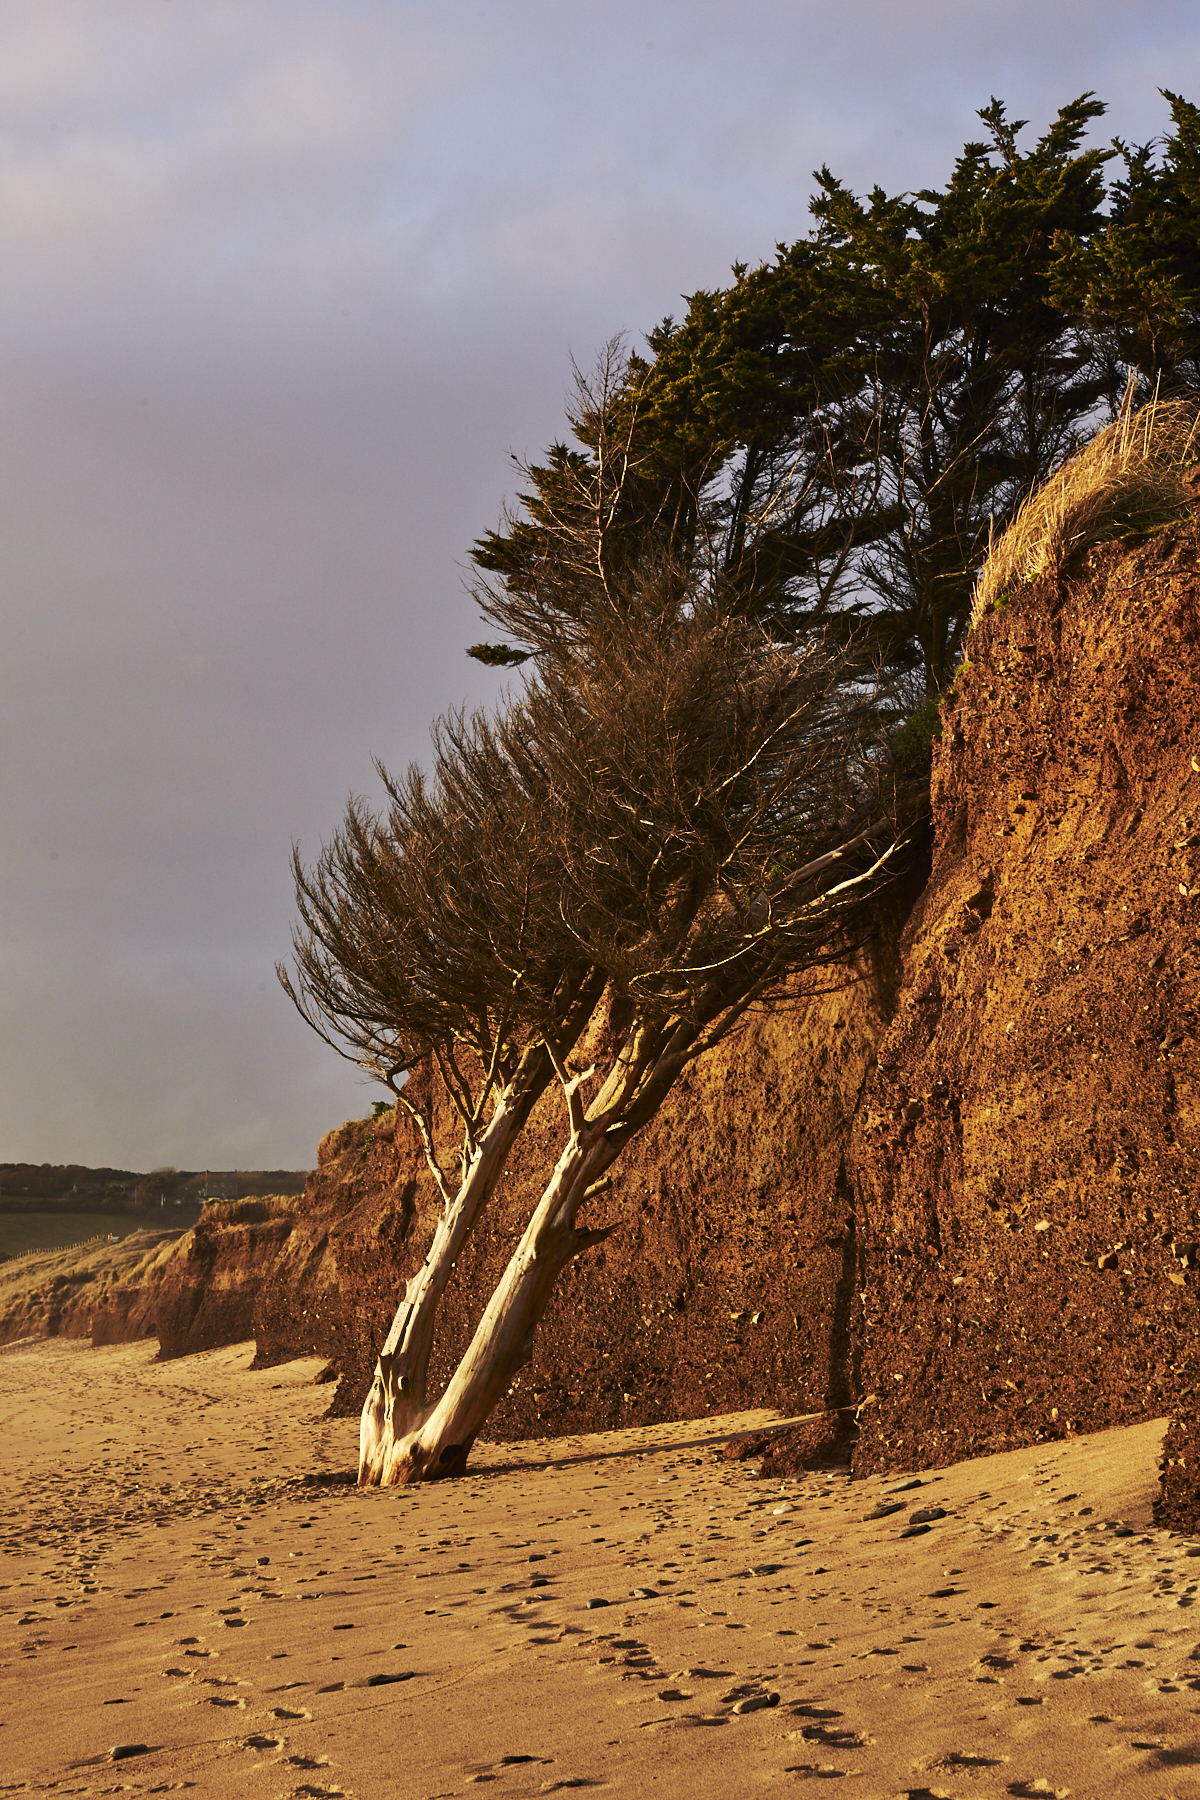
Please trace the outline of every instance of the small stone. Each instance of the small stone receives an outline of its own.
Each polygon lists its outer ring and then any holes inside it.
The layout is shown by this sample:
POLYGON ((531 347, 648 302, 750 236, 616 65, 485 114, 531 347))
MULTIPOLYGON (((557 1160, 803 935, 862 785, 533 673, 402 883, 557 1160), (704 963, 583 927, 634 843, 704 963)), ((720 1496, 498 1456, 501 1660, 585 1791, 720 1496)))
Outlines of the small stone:
POLYGON ((735 1715, 741 1716, 778 1705, 780 1696, 776 1691, 768 1694, 748 1696, 736 1702, 732 1710, 735 1715))
POLYGON ((902 1501, 889 1502, 883 1501, 865 1515, 863 1515, 863 1522, 871 1522, 883 1519, 897 1512, 904 1510, 906 1504, 902 1501))
POLYGON ((110 1760, 115 1761, 145 1754, 149 1752, 149 1746, 143 1743, 119 1744, 111 1748, 109 1754, 110 1760))
POLYGON ((945 1510, 937 1506, 915 1510, 910 1516, 910 1524, 915 1525, 929 1523, 946 1517, 945 1510))
POLYGON ((646 1600, 660 1597, 658 1591, 648 1587, 638 1587, 630 1591, 630 1597, 635 1599, 646 1600))
POLYGON ((586 1610, 593 1610, 607 1607, 609 1604, 608 1600, 600 1597, 592 1597, 586 1602, 586 1610))
POLYGON ((924 1481, 918 1477, 913 1477, 885 1491, 885 1498, 895 1494, 907 1492, 925 1485, 924 1481))
POLYGON ((898 1535, 900 1539, 906 1539, 925 1534, 931 1530, 931 1525, 924 1523, 906 1526, 898 1535))

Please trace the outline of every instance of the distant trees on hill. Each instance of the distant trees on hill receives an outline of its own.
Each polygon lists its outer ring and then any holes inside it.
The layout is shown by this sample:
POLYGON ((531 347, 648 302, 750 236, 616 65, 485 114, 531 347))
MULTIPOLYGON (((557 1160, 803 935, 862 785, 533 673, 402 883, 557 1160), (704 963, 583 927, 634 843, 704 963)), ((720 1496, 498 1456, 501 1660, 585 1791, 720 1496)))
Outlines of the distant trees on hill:
POLYGON ((145 1175, 136 1171, 71 1165, 12 1163, 0 1163, 0 1209, 27 1208, 45 1202, 68 1201, 80 1210, 116 1205, 123 1208, 160 1205, 160 1199, 170 1204, 177 1200, 194 1205, 206 1196, 227 1198, 303 1192, 306 1171, 182 1171, 164 1165, 145 1175))

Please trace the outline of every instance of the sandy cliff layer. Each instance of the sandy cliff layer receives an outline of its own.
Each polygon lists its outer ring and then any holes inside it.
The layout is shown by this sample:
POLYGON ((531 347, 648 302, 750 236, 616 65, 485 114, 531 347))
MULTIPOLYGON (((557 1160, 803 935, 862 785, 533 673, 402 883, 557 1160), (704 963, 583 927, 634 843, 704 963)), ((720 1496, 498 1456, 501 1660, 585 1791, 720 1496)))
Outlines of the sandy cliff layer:
POLYGON ((156 1334, 158 1290, 166 1268, 182 1247, 183 1231, 145 1231, 133 1233, 114 1244, 101 1239, 84 1247, 13 1258, 0 1264, 0 1346, 31 1337, 91 1337, 96 1344, 128 1342, 156 1334))
POLYGON ((1174 1411, 1183 1420, 1168 1444, 1167 1510, 1182 1519, 1197 1512, 1195 1411, 1200 1354, 1197 1308, 1197 1151, 1200 1146, 1197 949, 1200 899, 1200 589, 1195 528, 1165 534, 1132 554, 1108 545, 1070 582, 1028 589, 975 630, 934 768, 935 858, 932 877, 907 929, 902 999, 857 1117, 851 1154, 860 1243, 858 1295, 851 1327, 861 1358, 855 1381, 865 1397, 857 1467, 917 1466, 1174 1411))
POLYGON ((253 1311, 259 1290, 273 1269, 281 1245, 286 1241, 298 1202, 296 1197, 268 1197, 229 1202, 210 1202, 192 1229, 137 1231, 112 1244, 102 1238, 81 1248, 26 1255, 0 1263, 0 1346, 31 1337, 90 1337, 95 1344, 118 1344, 157 1334, 164 1358, 238 1342, 253 1336, 253 1311))

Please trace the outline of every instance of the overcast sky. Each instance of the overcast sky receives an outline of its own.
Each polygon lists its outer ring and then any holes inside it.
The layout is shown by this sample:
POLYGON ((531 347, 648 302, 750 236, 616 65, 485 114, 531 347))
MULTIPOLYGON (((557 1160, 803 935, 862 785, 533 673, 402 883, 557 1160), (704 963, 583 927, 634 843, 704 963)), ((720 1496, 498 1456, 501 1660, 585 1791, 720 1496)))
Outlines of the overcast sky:
POLYGON ((338 823, 349 791, 379 797, 372 756, 399 767, 425 756, 430 718, 450 704, 490 700, 500 680, 462 655, 481 629, 463 589, 465 554, 511 490, 510 452, 535 454, 559 431, 572 354, 585 366, 616 330, 636 338, 691 293, 807 231, 812 169, 825 161, 855 188, 939 185, 993 93, 1040 132, 1061 103, 1093 88, 1111 108, 1097 138, 1150 139, 1169 122, 1160 85, 1200 99, 1200 28, 1194 0, 943 0, 634 0, 4 0, 0 8, 0 418, 0 642, 0 1160, 227 1167, 310 1166, 319 1137, 378 1093, 309 1034, 277 987, 272 968, 290 942, 290 842, 311 857, 338 823))

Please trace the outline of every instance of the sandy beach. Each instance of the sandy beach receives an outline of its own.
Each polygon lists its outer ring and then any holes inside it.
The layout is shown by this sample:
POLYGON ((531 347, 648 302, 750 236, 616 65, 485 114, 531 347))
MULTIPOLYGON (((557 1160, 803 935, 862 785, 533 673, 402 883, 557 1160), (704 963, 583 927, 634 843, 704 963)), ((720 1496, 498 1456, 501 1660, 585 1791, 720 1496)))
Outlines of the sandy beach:
POLYGON ((33 1341, 1 1351, 0 1793, 345 1796, 361 1800, 433 1800, 493 1784, 501 1797, 590 1788, 662 1796, 741 1795, 814 1780, 843 1780, 856 1796, 1124 1795, 1195 1800, 1200 1788, 1200 1546, 1154 1530, 1150 1517, 1164 1420, 888 1480, 820 1474, 772 1485, 716 1454, 729 1435, 777 1420, 765 1412, 549 1442, 479 1446, 464 1480, 415 1490, 357 1490, 355 1422, 323 1419, 329 1395, 312 1360, 255 1372, 250 1343, 159 1365, 153 1341, 97 1350, 79 1341, 33 1341))

